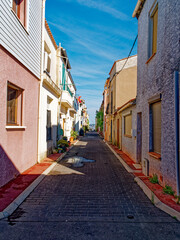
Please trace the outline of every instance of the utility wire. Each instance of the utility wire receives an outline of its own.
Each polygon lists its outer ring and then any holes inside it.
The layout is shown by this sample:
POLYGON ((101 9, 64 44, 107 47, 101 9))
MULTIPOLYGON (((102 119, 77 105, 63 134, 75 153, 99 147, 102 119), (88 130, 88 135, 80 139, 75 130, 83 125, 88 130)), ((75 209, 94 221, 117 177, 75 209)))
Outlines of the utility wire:
POLYGON ((137 35, 134 41, 130 51, 126 60, 124 64, 120 70, 114 74, 114 75, 111 80, 112 82, 113 77, 121 72, 124 68, 131 54, 133 49, 134 49, 135 44, 138 38, 138 35, 137 35))
POLYGON ((137 40, 138 36, 139 35, 137 35, 134 41, 131 49, 125 62, 123 66, 120 71, 117 72, 117 74, 121 72, 125 66, 131 54, 137 40))

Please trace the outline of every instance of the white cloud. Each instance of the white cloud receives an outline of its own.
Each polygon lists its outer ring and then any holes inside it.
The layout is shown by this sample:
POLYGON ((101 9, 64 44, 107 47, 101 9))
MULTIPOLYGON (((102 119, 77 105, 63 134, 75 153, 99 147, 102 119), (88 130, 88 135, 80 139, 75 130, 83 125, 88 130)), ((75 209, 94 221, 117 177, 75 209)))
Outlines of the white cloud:
MULTIPOLYGON (((108 14, 115 18, 126 21, 130 21, 132 19, 129 16, 122 12, 108 5, 107 4, 107 3, 101 1, 87 0, 74 0, 73 3, 75 1, 79 4, 83 6, 84 6, 95 9, 97 10, 108 14)), ((71 0, 65 0, 68 2, 72 2, 72 1, 73 0, 69 1, 71 0)))

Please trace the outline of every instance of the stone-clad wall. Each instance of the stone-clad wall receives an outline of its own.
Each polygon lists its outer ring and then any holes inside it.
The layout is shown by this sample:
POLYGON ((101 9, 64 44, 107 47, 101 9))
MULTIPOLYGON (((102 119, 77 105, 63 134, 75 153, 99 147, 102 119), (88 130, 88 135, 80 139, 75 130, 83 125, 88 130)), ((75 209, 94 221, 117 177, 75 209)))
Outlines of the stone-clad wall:
POLYGON ((142 127, 143 125, 142 134, 142 162, 146 157, 150 162, 150 174, 156 173, 160 176, 164 184, 168 184, 176 188, 176 174, 175 151, 175 135, 174 110, 175 105, 174 96, 174 70, 180 70, 180 5, 179 0, 158 0, 158 25, 157 48, 156 55, 146 64, 148 57, 148 14, 155 0, 146 0, 138 21, 138 67, 137 102, 137 112, 142 112, 142 127), (161 109, 161 118, 162 116, 161 125, 161 161, 149 156, 149 108, 148 99, 158 94, 162 94, 161 109))

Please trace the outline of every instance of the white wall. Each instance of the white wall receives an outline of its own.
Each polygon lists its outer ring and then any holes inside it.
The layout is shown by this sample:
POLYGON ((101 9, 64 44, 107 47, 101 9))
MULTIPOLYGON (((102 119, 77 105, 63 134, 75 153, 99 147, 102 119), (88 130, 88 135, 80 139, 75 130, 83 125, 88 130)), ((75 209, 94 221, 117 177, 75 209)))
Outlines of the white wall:
POLYGON ((44 34, 44 38, 45 42, 50 50, 51 51, 49 55, 51 59, 50 75, 51 79, 56 83, 57 78, 56 73, 57 62, 56 53, 56 48, 55 48, 49 35, 46 28, 45 29, 44 34))
MULTIPOLYGON (((41 78, 40 93, 39 124, 39 143, 38 160, 40 161, 47 156, 50 152, 50 150, 56 147, 57 135, 57 129, 59 113, 58 109, 59 105, 59 95, 58 97, 56 93, 51 87, 51 90, 44 80, 44 77, 48 77, 49 76, 44 73, 41 78), (47 140, 47 135, 46 137, 47 132, 46 128, 47 124, 47 110, 51 110, 51 128, 52 126, 51 134, 52 140, 47 140), (48 105, 48 99, 50 100, 48 105)), ((57 60, 57 51, 44 25, 44 29, 43 39, 44 43, 42 46, 43 55, 44 57, 44 50, 48 50, 48 54, 50 55, 51 61, 50 73, 49 74, 50 78, 55 84, 57 83, 57 79, 60 78, 58 69, 59 60, 57 60)), ((42 61, 42 68, 44 71, 44 62, 42 61)), ((42 56, 42 60, 44 60, 44 59, 42 56)))

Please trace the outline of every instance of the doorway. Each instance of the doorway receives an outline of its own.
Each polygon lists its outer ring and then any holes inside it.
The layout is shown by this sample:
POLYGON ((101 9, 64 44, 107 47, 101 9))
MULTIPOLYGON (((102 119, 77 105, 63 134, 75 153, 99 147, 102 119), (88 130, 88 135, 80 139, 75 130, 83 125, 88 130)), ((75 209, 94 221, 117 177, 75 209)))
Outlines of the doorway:
POLYGON ((117 146, 119 149, 119 119, 117 119, 117 146))

